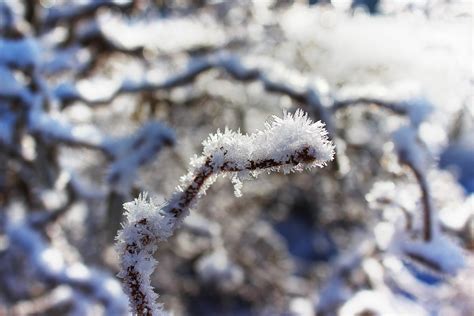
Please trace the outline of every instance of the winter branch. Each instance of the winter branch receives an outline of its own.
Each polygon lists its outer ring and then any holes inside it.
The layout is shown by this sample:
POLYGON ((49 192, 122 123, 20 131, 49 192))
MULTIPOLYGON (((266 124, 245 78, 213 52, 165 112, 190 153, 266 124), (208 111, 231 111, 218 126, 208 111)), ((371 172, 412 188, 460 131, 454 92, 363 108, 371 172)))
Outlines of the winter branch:
POLYGON ((166 205, 159 209, 145 196, 141 196, 133 202, 125 204, 127 211, 127 221, 117 238, 117 249, 121 262, 121 271, 119 275, 123 280, 125 289, 130 298, 133 311, 139 315, 155 315, 162 311, 162 306, 156 303, 157 295, 153 291, 150 284, 150 276, 156 264, 153 254, 157 250, 156 242, 166 240, 182 222, 198 199, 220 174, 231 173, 238 192, 241 179, 250 176, 256 176, 263 171, 282 171, 286 173, 324 165, 333 158, 334 152, 333 145, 328 139, 322 123, 314 123, 301 111, 297 111, 295 115, 287 114, 282 119, 275 117, 271 123, 267 123, 264 130, 250 135, 246 135, 228 130, 212 135, 203 143, 204 148, 202 157, 193 159, 189 173, 182 179, 182 183, 166 205))

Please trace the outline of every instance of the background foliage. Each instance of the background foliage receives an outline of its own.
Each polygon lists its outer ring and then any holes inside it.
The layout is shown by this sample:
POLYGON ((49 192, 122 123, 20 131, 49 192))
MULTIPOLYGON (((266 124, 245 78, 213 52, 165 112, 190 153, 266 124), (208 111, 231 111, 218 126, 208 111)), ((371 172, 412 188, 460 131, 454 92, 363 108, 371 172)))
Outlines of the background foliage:
POLYGON ((0 313, 58 315, 124 314, 127 310, 127 300, 117 279, 118 261, 112 243, 122 220, 123 204, 147 190, 158 205, 171 195, 181 176, 187 172, 189 158, 202 151, 202 140, 224 126, 247 133, 263 128, 263 122, 271 116, 302 108, 315 120, 324 121, 337 150, 335 162, 316 172, 286 175, 272 174, 244 184, 241 198, 235 198, 233 184, 220 178, 172 238, 161 246, 158 257, 160 264, 152 280, 166 308, 178 315, 353 315, 357 313, 427 315, 469 315, 473 313, 474 188, 472 6, 471 1, 359 1, 262 1, 85 1, 33 1, 5 0, 0 3, 0 313), (423 239, 424 224, 422 215, 428 206, 431 214, 434 238, 429 242, 423 239))

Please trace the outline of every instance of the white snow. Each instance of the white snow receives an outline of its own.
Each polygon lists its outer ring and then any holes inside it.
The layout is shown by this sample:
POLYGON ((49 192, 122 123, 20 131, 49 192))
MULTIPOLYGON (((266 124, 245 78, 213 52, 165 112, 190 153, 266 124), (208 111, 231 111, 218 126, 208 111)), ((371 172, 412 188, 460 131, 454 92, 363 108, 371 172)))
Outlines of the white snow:
POLYGON ((9 221, 7 223, 6 232, 11 243, 15 244, 28 258, 27 262, 38 276, 51 282, 58 285, 67 285, 76 291, 78 295, 74 295, 74 299, 78 302, 82 299, 90 299, 85 296, 90 296, 98 300, 106 302, 107 315, 126 315, 126 298, 122 291, 112 290, 120 285, 115 279, 108 275, 87 267, 79 263, 68 266, 60 251, 48 245, 40 233, 33 228, 28 221, 21 220, 17 222, 9 221), (81 287, 91 288, 91 293, 87 293, 81 287))
POLYGON ((442 272, 452 275, 454 275, 465 266, 465 263, 463 251, 453 240, 441 233, 436 233, 429 242, 418 240, 410 240, 408 237, 398 241, 402 251, 410 257, 415 255, 435 264, 439 267, 442 272))
POLYGON ((104 14, 98 20, 99 28, 106 38, 119 47, 132 50, 137 48, 144 47, 150 50, 157 50, 166 53, 171 53, 194 48, 213 46, 217 46, 223 43, 225 38, 223 33, 211 16, 202 14, 197 18, 176 18, 176 17, 146 21, 139 21, 121 16, 109 14, 104 14))
POLYGON ((119 192, 129 192, 130 187, 134 180, 136 170, 141 166, 152 160, 161 149, 167 144, 173 144, 175 140, 174 132, 169 128, 162 124, 157 122, 148 122, 141 127, 136 133, 129 137, 108 141, 104 148, 114 157, 115 161, 110 165, 107 176, 110 184, 119 192))
POLYGON ((401 296, 397 296, 387 291, 362 290, 358 292, 348 301, 343 305, 339 312, 339 315, 344 316, 349 316, 367 313, 378 315, 410 315, 414 316, 429 315, 419 305, 401 296))
POLYGON ((445 226, 453 230, 460 231, 465 228, 470 218, 474 218, 474 194, 470 194, 464 202, 457 205, 450 205, 440 210, 439 215, 440 222, 445 226))
POLYGON ((392 137, 394 145, 399 157, 405 162, 408 163, 416 170, 423 173, 427 169, 429 161, 428 153, 426 151, 417 135, 417 131, 414 127, 410 126, 402 126, 397 130, 393 133, 392 137))
POLYGON ((224 249, 218 249, 212 253, 204 256, 199 259, 196 264, 196 269, 199 277, 202 281, 215 284, 221 288, 229 290, 237 287, 243 282, 244 274, 242 268, 241 268, 230 260, 228 255, 224 249))

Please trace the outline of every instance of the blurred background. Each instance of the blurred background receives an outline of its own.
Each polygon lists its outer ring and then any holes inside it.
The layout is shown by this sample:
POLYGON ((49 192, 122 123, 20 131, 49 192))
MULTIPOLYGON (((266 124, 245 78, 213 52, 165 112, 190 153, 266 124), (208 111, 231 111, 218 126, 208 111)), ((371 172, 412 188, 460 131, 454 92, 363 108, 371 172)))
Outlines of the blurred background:
POLYGON ((122 221, 123 205, 145 191, 160 205, 173 193, 181 176, 187 173, 189 158, 202 152, 202 141, 218 129, 231 128, 247 134, 263 128, 265 121, 286 111, 305 110, 313 120, 323 120, 337 149, 336 159, 325 168, 297 174, 266 174, 244 184, 241 197, 236 198, 230 178, 218 179, 175 235, 157 251, 159 264, 152 281, 166 309, 177 315, 472 315, 474 311, 474 203, 473 2, 469 0, 232 0, 116 0, 0 0, 0 315, 126 315, 127 299, 121 288, 114 239, 122 221), (425 211, 430 209, 435 235, 431 241, 421 238, 425 211))

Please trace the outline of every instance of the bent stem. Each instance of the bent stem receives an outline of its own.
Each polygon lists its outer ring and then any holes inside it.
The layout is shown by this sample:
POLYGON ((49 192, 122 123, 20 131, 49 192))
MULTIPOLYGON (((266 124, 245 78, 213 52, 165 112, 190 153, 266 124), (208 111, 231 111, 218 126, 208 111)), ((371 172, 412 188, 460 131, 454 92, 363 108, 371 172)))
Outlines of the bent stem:
POLYGON ((431 241, 433 233, 432 217, 432 208, 430 196, 427 182, 424 174, 415 168, 411 168, 415 176, 420 187, 422 193, 423 215, 423 241, 427 242, 431 241))
POLYGON ((129 296, 133 312, 139 315, 158 315, 163 313, 162 305, 156 303, 157 295, 153 290, 150 283, 150 277, 157 263, 153 256, 157 249, 156 242, 166 240, 182 222, 198 199, 219 174, 230 173, 240 182, 239 177, 251 174, 255 176, 260 171, 281 171, 285 172, 299 171, 317 166, 322 167, 334 157, 334 147, 327 137, 323 124, 310 121, 302 111, 297 111, 295 115, 287 114, 283 119, 275 118, 273 122, 266 125, 266 129, 250 135, 244 135, 227 130, 223 133, 212 134, 204 144, 203 155, 192 162, 190 172, 182 179, 184 187, 179 187, 165 206, 158 208, 144 196, 124 205, 127 210, 127 220, 117 237, 117 251, 120 256, 121 271, 119 275, 123 280, 125 290, 129 296))

